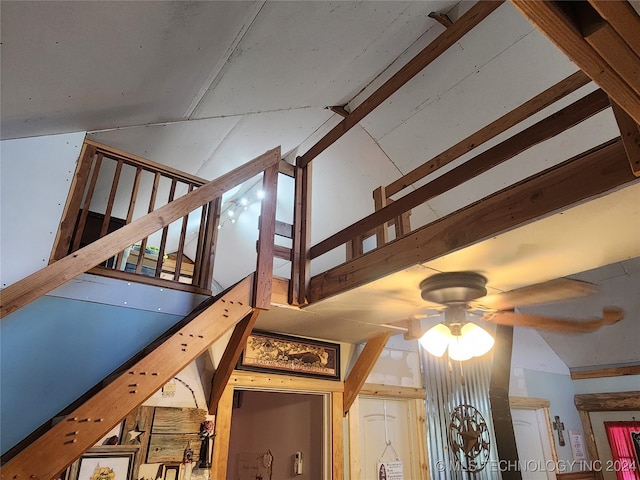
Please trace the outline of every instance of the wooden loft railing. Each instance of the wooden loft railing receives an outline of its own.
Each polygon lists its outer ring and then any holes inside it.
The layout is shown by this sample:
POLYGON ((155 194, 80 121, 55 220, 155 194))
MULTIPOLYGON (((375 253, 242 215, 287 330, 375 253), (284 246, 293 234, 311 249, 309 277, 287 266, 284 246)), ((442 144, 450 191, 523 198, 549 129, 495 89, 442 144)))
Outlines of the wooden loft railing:
POLYGON ((427 201, 485 172, 533 146, 557 135, 594 115, 610 106, 608 96, 601 90, 596 90, 590 94, 516 134, 504 141, 470 159, 456 168, 425 184, 393 202, 389 202, 388 193, 384 195, 387 204, 370 215, 312 247, 310 253, 310 259, 315 258, 359 236, 364 236, 388 222, 399 217, 427 201))
MULTIPOLYGON (((51 257, 52 263, 92 242, 171 202, 182 195, 202 187, 208 181, 89 140, 85 140, 51 257)), ((133 279, 139 282, 210 293, 213 273, 213 267, 222 198, 217 197, 209 202, 179 218, 151 237, 144 237, 94 268, 94 273, 119 278, 133 279), (195 253, 191 259, 186 256, 187 228, 190 219, 199 225, 196 241, 195 253), (169 229, 176 233, 177 242, 170 246, 168 240, 169 229)))
MULTIPOLYGON (((192 189, 184 195, 145 215, 58 259, 43 269, 5 288, 0 298, 0 316, 4 317, 69 280, 97 266, 120 256, 122 252, 139 242, 141 244, 151 235, 164 229, 177 220, 184 219, 193 211, 200 211, 204 206, 213 205, 218 202, 224 192, 263 172, 263 189, 266 193, 260 223, 261 229, 258 246, 259 262, 273 262, 273 240, 275 233, 275 213, 273 221, 265 221, 265 212, 275 212, 275 207, 279 163, 281 159, 280 148, 276 148, 233 170, 217 179, 192 189)), ((268 286, 269 294, 259 294, 258 304, 263 308, 270 308, 270 288, 272 280, 272 270, 265 274, 263 269, 258 269, 263 272, 259 276, 256 284, 268 286)), ((203 251, 202 258, 206 258, 206 271, 212 270, 212 252, 203 251)), ((59 257, 64 250, 65 240, 57 241, 58 248, 54 251, 54 258, 59 257)), ((67 211, 71 211, 69 205, 75 204, 75 213, 80 212, 78 195, 67 206, 67 211)), ((67 223, 61 231, 69 235, 66 245, 71 245, 71 229, 67 223)), ((213 246, 214 237, 204 235, 203 245, 213 246)), ((213 226, 215 219, 210 216, 206 224, 206 228, 215 230, 213 226)), ((85 176, 76 176, 76 183, 87 180, 89 172, 87 168, 85 176)), ((103 226, 108 232, 108 225, 104 227, 111 214, 106 214, 103 226)), ((199 279, 204 279, 209 273, 201 273, 199 279)))
MULTIPOLYGON (((624 115, 616 115, 623 139, 613 140, 573 158, 558 166, 535 175, 435 222, 413 230, 407 218, 412 209, 502 163, 531 147, 557 135, 611 106, 610 98, 601 90, 596 90, 553 114, 479 154, 454 169, 394 200, 390 198, 437 169, 458 158, 588 83, 588 78, 581 72, 577 72, 447 150, 398 180, 374 191, 375 212, 309 248, 307 257, 309 261, 343 245, 347 246, 346 262, 306 280, 305 302, 312 303, 379 279, 384 276, 423 262, 525 223, 533 219, 584 200, 633 181, 637 175, 637 149, 633 149, 633 143, 639 140, 638 126, 629 129, 624 115), (361 242, 371 236, 376 236, 376 247, 365 253, 361 242), (489 221, 497 215, 491 210, 511 212, 502 218, 489 221), (484 226, 473 220, 485 218, 484 226), (395 236, 389 235, 391 226, 395 228, 395 236)), ((620 113, 613 103, 614 111, 620 113)))
MULTIPOLYGON (((589 83, 590 79, 581 71, 578 71, 547 89, 501 117, 404 175, 398 179, 385 186, 381 186, 373 191, 374 207, 376 212, 393 202, 392 197, 436 171, 452 162, 512 127, 589 83)), ((411 232, 410 217, 411 212, 408 211, 393 219, 367 231, 363 237, 357 237, 347 242, 347 260, 364 254, 363 241, 375 235, 377 247, 385 244, 392 238, 399 238, 411 232), (389 234, 392 226, 394 235, 389 234)))
MULTIPOLYGON (((619 137, 603 144, 481 200, 438 220, 419 228, 404 236, 311 278, 307 292, 309 303, 313 303, 374 281, 391 274, 434 259, 530 222, 534 220, 637 181, 629 167, 629 162, 619 137)), ((384 209, 374 214, 381 223, 393 215, 384 209)))

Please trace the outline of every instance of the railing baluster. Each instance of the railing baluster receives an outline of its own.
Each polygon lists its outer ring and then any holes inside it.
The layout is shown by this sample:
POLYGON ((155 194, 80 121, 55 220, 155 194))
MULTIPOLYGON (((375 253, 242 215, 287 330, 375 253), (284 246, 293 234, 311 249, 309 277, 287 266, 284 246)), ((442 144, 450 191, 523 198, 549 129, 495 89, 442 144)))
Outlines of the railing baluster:
POLYGON ((90 206, 97 182, 103 158, 103 153, 98 153, 93 169, 93 173, 91 179, 81 210, 82 212, 78 224, 71 251, 75 251, 79 249, 87 218, 90 206))
MULTIPOLYGON (((158 259, 163 259, 164 257, 169 226, 164 227, 162 232, 158 255, 158 259)), ((168 199, 168 204, 174 200, 177 183, 177 179, 173 177, 170 189, 168 199)), ((162 263, 163 262, 159 261, 156 266, 155 277, 160 278, 161 275, 162 263)))
POLYGON ((121 160, 117 162, 116 169, 114 173, 114 177, 111 186, 109 198, 107 203, 103 221, 99 237, 102 238, 108 233, 108 229, 111 217, 111 214, 117 192, 118 186, 119 181, 123 163, 121 160))
POLYGON ((208 290, 212 287, 205 282, 211 283, 213 277, 213 270, 215 257, 217 249, 217 241, 222 204, 222 199, 219 197, 209 203, 208 217, 207 222, 205 240, 203 247, 203 260, 201 266, 201 274, 198 285, 208 290))
MULTIPOLYGON (((173 281, 179 281, 180 277, 182 261, 183 261, 185 241, 187 232, 187 228, 189 213, 183 217, 181 231, 176 256, 174 274, 173 281)), ((188 192, 193 191, 194 186, 191 182, 188 187, 188 192)))
MULTIPOLYGON (((136 172, 134 180, 134 184, 132 190, 126 219, 125 223, 127 224, 131 223, 132 218, 135 207, 142 172, 142 168, 138 165, 136 172)), ((125 269, 122 266, 123 259, 125 262, 127 258, 123 258, 125 252, 121 251, 117 256, 115 268, 119 270, 125 269)))
MULTIPOLYGON (((140 249, 137 261, 136 266, 135 272, 138 274, 142 273, 142 269, 144 265, 144 260, 146 252, 146 248, 148 240, 148 237, 144 237, 141 241, 140 249)), ((148 213, 154 212, 157 193, 157 186, 159 179, 158 173, 154 179, 154 186, 151 193, 148 206, 148 213)), ((155 271, 157 272, 162 266, 161 257, 159 254, 156 262, 156 266, 155 271)), ((159 277, 159 274, 154 274, 154 276, 159 277)))
POLYGON ((61 224, 54 243, 54 248, 50 259, 50 263, 63 257, 70 253, 69 247, 70 247, 79 217, 86 186, 88 182, 96 152, 95 146, 84 144, 80 156, 78 164, 70 189, 69 199, 65 205, 61 224))
MULTIPOLYGON (((51 256, 51 262, 62 259, 71 252, 79 250, 120 228, 136 222, 135 218, 141 190, 148 182, 147 172, 154 176, 149 202, 148 214, 153 214, 159 191, 169 185, 160 182, 170 181, 167 204, 179 201, 178 193, 184 185, 187 195, 210 183, 205 179, 114 149, 90 140, 85 140, 72 186, 65 208, 64 215, 51 256), (107 204, 95 205, 98 192, 105 188, 109 189, 107 204), (127 205, 119 200, 129 201, 127 205), (129 178, 135 170, 133 178, 129 178)), ((117 253, 95 268, 92 273, 123 279, 133 279, 135 275, 144 274, 148 280, 138 279, 143 283, 168 286, 170 281, 179 290, 207 293, 211 291, 218 230, 222 206, 221 195, 191 211, 183 211, 174 265, 173 258, 173 247, 169 246, 169 228, 179 228, 176 219, 171 222, 164 222, 162 229, 121 248, 117 253), (188 258, 185 249, 188 241, 190 219, 200 219, 200 228, 197 233, 194 259, 188 258), (165 259, 165 251, 172 250, 171 259, 165 259), (159 248, 156 247, 156 233, 161 237, 159 248), (152 256, 145 254, 151 244, 152 256), (163 279, 163 272, 172 274, 163 279), (190 283, 182 274, 192 278, 190 283), (133 260, 137 252, 137 260, 133 260)), ((258 160, 268 163, 271 159, 268 152, 258 160)), ((251 167, 260 165, 257 160, 251 167)))
POLYGON ((202 263, 203 259, 203 252, 205 235, 207 228, 207 216, 208 212, 211 207, 211 203, 210 203, 201 207, 200 218, 200 225, 196 249, 196 254, 194 260, 194 268, 192 282, 193 285, 199 285, 202 271, 199 267, 202 263))

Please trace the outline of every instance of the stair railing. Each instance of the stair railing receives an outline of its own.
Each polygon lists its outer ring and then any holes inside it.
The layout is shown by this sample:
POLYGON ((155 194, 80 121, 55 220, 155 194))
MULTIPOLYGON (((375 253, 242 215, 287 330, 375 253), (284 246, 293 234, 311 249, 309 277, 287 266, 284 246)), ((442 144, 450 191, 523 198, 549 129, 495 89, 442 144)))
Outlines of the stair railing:
MULTIPOLYGON (((201 234, 203 250, 198 258, 205 267, 197 266, 200 272, 197 276, 201 290, 207 291, 200 286, 210 283, 213 270, 213 247, 215 240, 216 206, 225 192, 263 172, 264 187, 269 190, 263 200, 258 251, 258 272, 256 286, 260 308, 268 308, 267 298, 271 290, 275 220, 264 220, 275 215, 277 176, 281 155, 278 147, 212 181, 197 186, 194 178, 188 179, 188 192, 143 216, 110 231, 109 222, 112 216, 113 209, 106 208, 100 227, 101 236, 85 246, 79 240, 75 249, 75 238, 83 238, 78 226, 82 220, 83 206, 92 204, 86 202, 93 180, 89 181, 88 190, 72 187, 72 194, 65 208, 64 222, 61 226, 52 257, 53 263, 4 289, 0 298, 0 319, 81 274, 99 265, 107 265, 111 262, 118 263, 118 258, 124 258, 123 252, 139 243, 141 252, 146 251, 146 239, 157 232, 162 232, 177 220, 182 220, 183 232, 186 218, 194 211, 207 218, 201 234), (265 211, 274 213, 265 216, 265 211)), ((99 145, 89 141, 83 150, 83 158, 92 160, 86 165, 81 165, 74 180, 75 184, 83 185, 93 174, 105 153, 99 145)), ((111 185, 108 205, 113 205, 119 182, 117 172, 111 185)), ((116 161, 115 171, 122 170, 127 160, 120 156, 116 161)), ((127 219, 135 203, 133 194, 128 205, 127 219)), ((177 256, 174 277, 181 269, 180 260, 177 256)), ((135 182, 136 174, 132 191, 136 192, 135 182)), ((126 275, 130 272, 119 272, 119 275, 126 275)))

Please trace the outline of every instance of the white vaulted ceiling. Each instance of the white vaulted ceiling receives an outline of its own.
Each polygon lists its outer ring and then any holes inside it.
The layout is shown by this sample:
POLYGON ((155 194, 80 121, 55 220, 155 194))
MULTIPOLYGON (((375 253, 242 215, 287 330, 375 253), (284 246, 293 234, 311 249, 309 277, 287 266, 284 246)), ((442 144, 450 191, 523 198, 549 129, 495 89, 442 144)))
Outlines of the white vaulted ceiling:
MULTIPOLYGON (((89 138, 211 180, 278 145, 290 164, 342 118, 326 107, 344 104, 351 112, 378 87, 446 29, 428 13, 447 13, 453 22, 474 4, 469 1, 147 1, 143 2, 1 1, 1 136, 7 139, 87 130, 89 138)), ((510 3, 505 3, 314 161, 312 244, 373 212, 372 189, 388 184, 579 69, 527 21, 510 3)), ((416 283, 430 272, 469 268, 487 275, 491 288, 504 290, 613 264, 613 269, 640 255, 640 188, 637 184, 582 209, 557 215, 442 258, 302 311, 277 308, 260 320, 265 328, 338 340, 361 341, 380 329, 379 324, 394 321, 421 309, 416 283), (408 297, 399 303, 370 301, 401 293, 408 297)), ((612 113, 608 110, 414 210, 411 225, 424 224, 619 135, 612 113)), ((251 211, 242 222, 221 231, 220 250, 250 252, 224 256, 216 267, 215 280, 227 287, 254 269, 254 242, 258 211, 251 211)), ((558 337, 547 339, 570 367, 638 361, 637 354, 615 355, 617 334, 607 340, 597 337, 604 353, 594 360, 561 349, 558 337)), ((597 88, 590 84, 479 148, 484 150, 597 88)), ((283 179, 278 218, 291 223, 291 183, 283 179)), ((630 299, 628 317, 619 326, 640 337, 640 310, 630 299)), ((313 274, 344 260, 344 251, 333 252, 312 262, 313 274)), ((472 157, 476 151, 443 168, 436 176, 472 157)), ((622 267, 622 276, 638 282, 638 275, 622 267)), ((276 274, 286 276, 287 265, 277 261, 276 274)), ((574 341, 575 349, 594 338, 588 336, 574 341)), ((619 306, 626 298, 611 299, 619 306)))

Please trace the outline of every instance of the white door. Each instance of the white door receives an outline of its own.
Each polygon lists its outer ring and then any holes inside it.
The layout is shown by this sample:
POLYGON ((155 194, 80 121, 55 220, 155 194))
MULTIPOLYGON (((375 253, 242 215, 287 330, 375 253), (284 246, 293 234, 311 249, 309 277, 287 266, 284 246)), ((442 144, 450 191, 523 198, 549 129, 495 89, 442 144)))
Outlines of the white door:
POLYGON ((513 409, 511 411, 522 479, 527 480, 555 480, 555 461, 552 454, 551 446, 544 409, 513 409))
POLYGON ((420 479, 420 472, 416 441, 416 418, 414 412, 415 401, 370 398, 372 397, 359 397, 360 461, 361 480, 367 480, 378 479, 378 465, 381 460, 385 462, 400 462, 404 479, 420 479))

